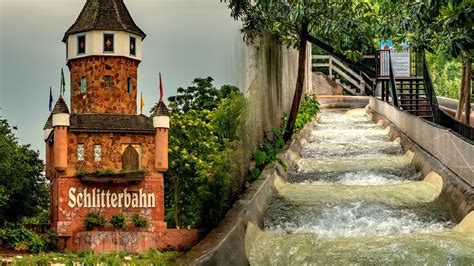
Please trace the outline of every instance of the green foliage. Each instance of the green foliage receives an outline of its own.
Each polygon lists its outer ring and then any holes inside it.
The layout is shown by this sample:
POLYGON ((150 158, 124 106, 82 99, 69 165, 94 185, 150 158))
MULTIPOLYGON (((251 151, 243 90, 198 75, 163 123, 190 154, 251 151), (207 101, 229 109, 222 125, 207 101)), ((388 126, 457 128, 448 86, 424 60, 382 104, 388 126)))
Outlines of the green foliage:
POLYGON ((95 227, 99 227, 100 228, 105 226, 106 220, 103 214, 102 214, 98 212, 89 212, 84 219, 84 223, 87 230, 91 230, 95 227))
POLYGON ((461 72, 459 71, 463 65, 459 61, 451 58, 442 53, 434 54, 426 54, 428 63, 430 67, 431 76, 436 93, 437 96, 441 96, 448 97, 454 99, 459 99, 459 90, 461 83, 461 72))
POLYGON ((264 164, 267 160, 267 156, 266 152, 263 151, 258 148, 257 148, 254 153, 254 158, 256 165, 256 166, 260 166, 264 164))
POLYGON ((169 98, 171 110, 170 121, 172 125, 169 131, 169 170, 165 176, 165 190, 166 220, 169 226, 211 228, 218 223, 226 209, 230 206, 233 198, 239 193, 243 182, 235 177, 240 175, 235 158, 239 157, 241 152, 239 141, 240 126, 244 122, 246 101, 244 97, 235 86, 225 85, 217 90, 212 84, 212 78, 198 79, 193 80, 193 85, 186 89, 178 88, 178 95, 169 98))
POLYGON ((105 254, 96 254, 92 252, 81 252, 77 254, 68 252, 62 253, 45 253, 32 256, 26 256, 22 258, 14 258, 14 265, 49 265, 53 263, 60 263, 68 265, 75 265, 79 264, 90 265, 172 265, 176 258, 182 255, 180 252, 162 252, 152 249, 145 253, 132 254, 125 252, 117 252, 105 254))
POLYGON ((123 214, 119 214, 117 215, 112 215, 110 222, 114 227, 118 229, 122 229, 124 228, 126 224, 126 220, 124 215, 123 214))
POLYGON ((132 222, 136 228, 146 228, 148 226, 148 222, 147 218, 137 213, 134 213, 131 218, 132 222))
POLYGON ((46 250, 47 246, 46 242, 41 238, 41 236, 23 227, 16 226, 10 225, 0 230, 0 241, 4 244, 9 248, 14 249, 20 251, 29 251, 35 253, 42 252, 46 250))
POLYGON ((187 112, 191 110, 213 110, 218 106, 221 100, 228 97, 232 94, 238 92, 238 88, 231 85, 225 85, 218 89, 213 86, 213 78, 209 77, 205 78, 197 78, 191 83, 195 86, 190 86, 185 89, 181 87, 177 89, 177 95, 169 97, 168 99, 171 104, 173 111, 183 112, 187 112))
POLYGON ((317 100, 315 95, 306 95, 304 99, 301 104, 300 108, 295 124, 295 132, 298 132, 303 129, 303 128, 316 114, 319 110, 319 103, 317 100))
POLYGON ((29 145, 23 145, 19 144, 7 121, 0 118, 0 226, 4 225, 8 222, 17 222, 23 217, 30 217, 34 216, 48 208, 49 200, 48 186, 45 178, 43 174, 43 163, 39 158, 39 152, 31 150, 29 145))
MULTIPOLYGON (((295 128, 294 132, 296 133, 303 129, 306 123, 307 123, 316 115, 319 110, 319 103, 317 100, 316 95, 310 95, 306 95, 305 96, 300 106, 300 107, 295 124, 295 128)), ((285 124, 288 118, 288 115, 286 115, 282 118, 285 124)))
MULTIPOLYGON (((242 94, 237 92, 232 88, 229 93, 225 93, 226 96, 217 107, 215 111, 211 112, 208 117, 216 133, 220 139, 226 139, 230 141, 237 140, 239 132, 239 126, 243 124, 245 119, 244 114, 246 103, 246 99, 242 94)), ((221 90, 228 87, 228 85, 224 85, 221 90)))
MULTIPOLYGON (((284 126, 280 128, 273 128, 272 131, 273 138, 267 138, 263 144, 254 151, 253 159, 255 162, 255 167, 250 174, 250 181, 256 180, 263 170, 266 165, 278 159, 277 154, 284 145, 283 136, 285 130, 284 126)), ((317 100, 315 95, 306 95, 303 100, 300 107, 297 117, 295 125, 295 132, 300 132, 309 121, 316 115, 319 110, 319 104, 317 100)), ((288 118, 288 114, 282 119, 284 124, 286 124, 288 118)))
MULTIPOLYGON (((474 6, 472 0, 452 0, 430 1, 425 0, 423 1, 404 1, 397 6, 398 13, 403 14, 394 18, 391 22, 403 32, 396 32, 399 39, 406 40, 416 50, 424 49, 431 52, 442 53, 453 58, 458 58, 463 55, 466 56, 472 56, 472 52, 474 41, 474 31, 472 30, 474 26, 474 6)), ((382 1, 386 4, 392 1, 388 0, 382 1)))
POLYGON ((244 37, 247 42, 253 42, 265 33, 269 33, 288 46, 298 47, 301 40, 307 38, 306 33, 329 42, 339 52, 354 60, 358 59, 364 52, 373 51, 373 39, 376 29, 373 25, 379 22, 380 6, 374 1, 325 1, 295 0, 283 1, 261 0, 257 1, 239 0, 222 0, 228 3, 232 17, 242 20, 244 37))

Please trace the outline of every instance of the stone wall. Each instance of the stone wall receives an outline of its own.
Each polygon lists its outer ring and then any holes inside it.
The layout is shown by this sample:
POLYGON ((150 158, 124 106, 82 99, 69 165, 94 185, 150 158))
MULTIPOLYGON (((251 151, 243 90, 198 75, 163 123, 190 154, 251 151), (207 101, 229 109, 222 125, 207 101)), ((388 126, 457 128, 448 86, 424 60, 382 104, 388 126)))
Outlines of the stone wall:
POLYGON ((122 169, 122 155, 125 148, 130 144, 137 150, 140 156, 140 161, 141 167, 150 171, 154 171, 155 155, 155 134, 143 135, 145 134, 121 134, 95 133, 78 133, 68 132, 68 170, 67 174, 71 176, 75 175, 77 170, 93 171, 108 168, 116 170, 122 169), (77 147, 79 143, 84 145, 84 160, 78 161, 77 147), (101 160, 95 162, 94 149, 94 145, 101 145, 101 160))
MULTIPOLYGON (((251 143, 258 143, 262 138, 265 132, 270 131, 272 127, 277 127, 281 125, 281 118, 284 114, 289 113, 294 95, 298 66, 298 51, 294 49, 279 45, 269 34, 252 46, 245 46, 241 66, 244 72, 240 82, 250 103, 249 111, 247 115, 250 126, 247 131, 248 137, 251 143)), ((304 85, 304 93, 308 93, 312 90, 311 81, 311 45, 308 45, 306 72, 306 81, 304 85)))
POLYGON ((474 186, 474 144, 470 143, 454 134, 449 130, 427 122, 418 117, 399 110, 384 102, 373 97, 370 97, 370 108, 377 113, 382 115, 388 119, 400 129, 405 134, 411 139, 439 160, 471 186, 474 186))
POLYGON ((312 75, 312 90, 315 94, 320 95, 342 95, 343 93, 343 87, 339 84, 332 80, 327 76, 324 74, 320 72, 313 72, 312 75))
POLYGON ((68 66, 70 71, 71 93, 71 113, 102 113, 131 114, 135 115, 137 111, 136 103, 137 95, 137 69, 139 64, 138 60, 122 57, 89 56, 88 57, 73 59, 68 62, 68 66), (81 77, 85 77, 87 81, 87 88, 86 93, 81 93, 81 77), (112 76, 111 88, 105 88, 104 76, 112 76), (131 78, 133 90, 131 94, 128 93, 128 78, 131 78))

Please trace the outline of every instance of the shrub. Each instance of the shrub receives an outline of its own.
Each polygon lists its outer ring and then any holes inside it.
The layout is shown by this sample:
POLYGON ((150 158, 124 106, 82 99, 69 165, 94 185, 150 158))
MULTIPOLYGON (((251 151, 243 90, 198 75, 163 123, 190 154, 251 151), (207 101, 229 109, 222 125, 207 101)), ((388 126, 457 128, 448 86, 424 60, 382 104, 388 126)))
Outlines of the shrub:
POLYGON ((125 216, 122 214, 117 214, 119 215, 114 215, 112 216, 110 221, 113 226, 118 229, 123 229, 125 226, 125 216))
POLYGON ((10 227, 5 228, 0 231, 0 236, 1 242, 9 248, 14 249, 20 251, 30 251, 34 253, 38 253, 46 250, 46 244, 44 240, 37 234, 23 227, 10 226, 10 227))
POLYGON ((97 212, 91 212, 87 214, 84 220, 85 225, 87 229, 87 230, 91 230, 95 227, 104 227, 106 221, 105 217, 101 214, 97 212))
POLYGON ((132 219, 132 221, 135 227, 138 228, 144 228, 148 226, 148 220, 144 217, 139 214, 133 214, 132 219))

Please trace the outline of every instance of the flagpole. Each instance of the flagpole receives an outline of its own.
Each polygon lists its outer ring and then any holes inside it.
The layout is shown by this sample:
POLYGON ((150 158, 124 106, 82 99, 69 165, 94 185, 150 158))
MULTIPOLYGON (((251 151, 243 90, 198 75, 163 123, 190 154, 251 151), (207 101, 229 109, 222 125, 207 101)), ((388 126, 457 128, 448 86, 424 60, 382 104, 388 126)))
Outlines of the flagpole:
POLYGON ((163 85, 162 81, 161 72, 159 72, 160 86, 160 103, 163 99, 163 85))

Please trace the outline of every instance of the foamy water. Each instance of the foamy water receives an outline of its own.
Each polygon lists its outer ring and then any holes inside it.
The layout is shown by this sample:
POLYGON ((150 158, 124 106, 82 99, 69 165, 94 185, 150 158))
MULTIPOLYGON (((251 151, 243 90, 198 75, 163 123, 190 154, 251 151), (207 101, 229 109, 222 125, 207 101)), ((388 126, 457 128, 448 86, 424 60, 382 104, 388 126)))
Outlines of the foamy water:
POLYGON ((423 179, 412 163, 410 153, 403 154, 399 144, 390 140, 387 129, 368 120, 362 109, 348 111, 338 110, 323 110, 307 144, 303 147, 296 171, 288 173, 287 182, 279 185, 275 198, 267 207, 264 218, 265 232, 256 231, 247 236, 250 253, 249 261, 251 265, 372 264, 403 264, 407 265, 420 264, 434 265, 439 264, 472 264, 474 260, 474 235, 456 233, 452 230, 453 224, 447 211, 440 207, 436 200, 441 192, 442 184, 423 179))

